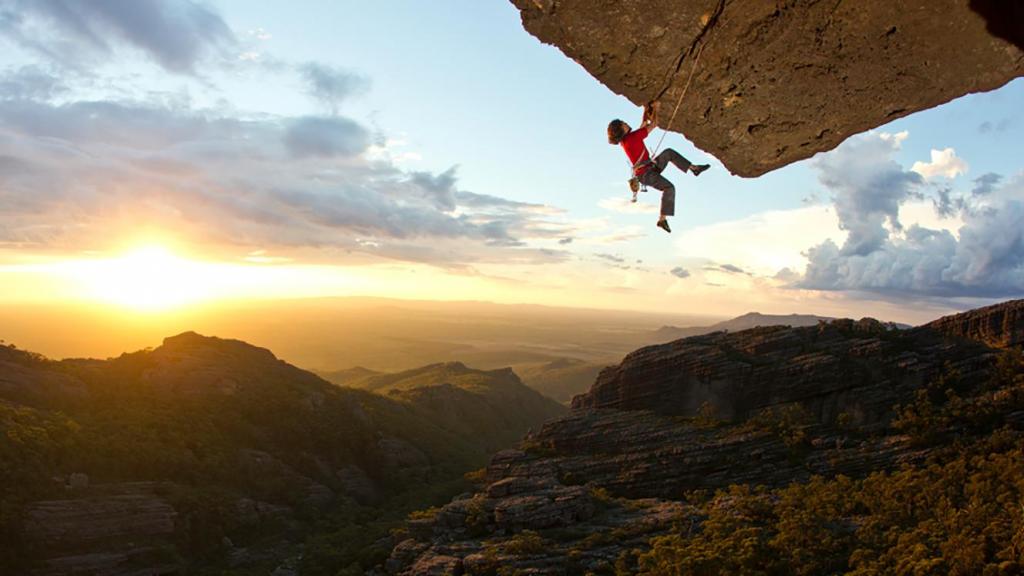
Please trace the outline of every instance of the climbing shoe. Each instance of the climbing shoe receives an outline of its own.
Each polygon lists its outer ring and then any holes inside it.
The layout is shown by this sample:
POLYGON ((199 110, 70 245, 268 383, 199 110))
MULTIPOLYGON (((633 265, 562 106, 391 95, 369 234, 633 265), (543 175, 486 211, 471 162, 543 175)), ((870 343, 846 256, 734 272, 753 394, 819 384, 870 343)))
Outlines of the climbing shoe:
POLYGON ((667 220, 662 219, 664 220, 659 220, 656 225, 664 230, 669 233, 671 233, 671 230, 667 221, 667 220))
POLYGON ((699 175, 710 167, 707 163, 702 165, 693 165, 689 168, 695 177, 699 175))

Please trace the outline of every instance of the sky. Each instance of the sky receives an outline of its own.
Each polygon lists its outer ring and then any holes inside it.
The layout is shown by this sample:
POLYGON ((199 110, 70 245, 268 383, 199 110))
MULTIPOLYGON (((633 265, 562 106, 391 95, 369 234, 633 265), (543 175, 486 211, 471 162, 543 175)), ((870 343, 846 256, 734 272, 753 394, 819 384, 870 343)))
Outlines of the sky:
POLYGON ((656 191, 630 205, 626 157, 605 139, 609 119, 639 120, 640 110, 589 76, 578 64, 523 31, 516 8, 503 0, 282 2, 158 0, 0 0, 0 304, 67 302, 115 304, 143 312, 225 300, 367 295, 412 299, 475 300, 653 311, 662 313, 735 315, 751 311, 879 318, 910 323, 1024 294, 1024 159, 1019 152, 1024 129, 1024 78, 989 93, 970 95, 853 137, 838 148, 755 179, 738 178, 679 134, 669 134, 665 144, 712 168, 698 179, 668 170, 679 191, 672 236, 656 228, 656 191))

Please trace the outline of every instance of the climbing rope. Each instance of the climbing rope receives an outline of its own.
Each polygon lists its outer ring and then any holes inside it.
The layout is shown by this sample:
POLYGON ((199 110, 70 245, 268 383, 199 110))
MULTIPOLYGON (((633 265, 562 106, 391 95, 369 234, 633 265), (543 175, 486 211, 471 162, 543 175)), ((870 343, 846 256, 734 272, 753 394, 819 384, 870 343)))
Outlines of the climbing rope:
POLYGON ((689 76, 683 90, 680 95, 674 108, 671 116, 665 128, 653 153, 649 154, 651 158, 655 157, 660 149, 668 132, 668 128, 671 128, 672 123, 687 92, 692 80, 704 48, 708 42, 703 42, 699 47, 694 59, 689 76))

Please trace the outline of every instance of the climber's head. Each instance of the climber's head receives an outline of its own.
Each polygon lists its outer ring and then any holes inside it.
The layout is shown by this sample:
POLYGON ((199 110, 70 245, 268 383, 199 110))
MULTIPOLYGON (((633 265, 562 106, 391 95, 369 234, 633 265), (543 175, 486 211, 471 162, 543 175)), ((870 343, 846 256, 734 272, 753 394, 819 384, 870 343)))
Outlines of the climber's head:
POLYGON ((615 119, 609 123, 607 131, 609 144, 618 145, 621 141, 631 130, 630 125, 619 119, 615 119))

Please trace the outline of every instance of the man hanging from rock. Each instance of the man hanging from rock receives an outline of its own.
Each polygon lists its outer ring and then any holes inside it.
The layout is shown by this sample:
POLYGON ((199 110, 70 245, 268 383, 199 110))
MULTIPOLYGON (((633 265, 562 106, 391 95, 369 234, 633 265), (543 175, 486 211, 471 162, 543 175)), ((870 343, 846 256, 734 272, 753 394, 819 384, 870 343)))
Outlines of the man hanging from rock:
POLYGON ((661 152, 652 160, 644 141, 656 124, 659 105, 656 101, 645 106, 642 122, 640 126, 634 130, 622 120, 616 119, 610 122, 607 129, 609 143, 615 145, 620 143, 633 167, 633 178, 630 182, 633 193, 632 201, 636 203, 637 193, 640 185, 654 187, 662 192, 660 215, 656 225, 667 232, 671 231, 666 217, 674 215, 675 197, 675 186, 660 174, 670 162, 684 172, 688 171, 697 176, 710 167, 706 164, 694 165, 675 150, 667 149, 661 152))

